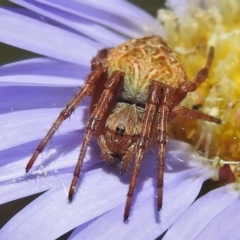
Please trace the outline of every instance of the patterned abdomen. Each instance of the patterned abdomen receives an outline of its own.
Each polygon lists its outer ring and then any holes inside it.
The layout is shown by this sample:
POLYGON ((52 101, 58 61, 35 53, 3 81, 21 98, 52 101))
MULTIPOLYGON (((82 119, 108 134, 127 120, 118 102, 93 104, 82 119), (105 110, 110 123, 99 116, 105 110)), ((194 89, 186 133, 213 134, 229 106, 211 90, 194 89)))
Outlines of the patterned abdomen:
POLYGON ((122 96, 127 99, 138 102, 145 102, 147 97, 149 86, 152 80, 160 81, 167 85, 177 88, 181 82, 187 81, 187 78, 185 72, 180 62, 176 58, 173 51, 164 41, 161 37, 154 36, 137 39, 133 39, 115 48, 111 49, 104 63, 110 73, 115 70, 120 70, 125 73, 124 88, 122 96))

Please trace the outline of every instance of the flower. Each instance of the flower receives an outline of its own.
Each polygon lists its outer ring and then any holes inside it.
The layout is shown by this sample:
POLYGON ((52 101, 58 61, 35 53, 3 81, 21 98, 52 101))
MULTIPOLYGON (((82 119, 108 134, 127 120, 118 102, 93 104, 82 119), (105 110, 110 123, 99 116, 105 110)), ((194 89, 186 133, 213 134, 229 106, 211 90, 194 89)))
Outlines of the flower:
POLYGON ((240 49, 239 45, 240 33, 240 22, 237 20, 240 12, 240 3, 236 0, 229 1, 219 0, 217 5, 207 1, 202 1, 203 8, 197 8, 193 1, 187 10, 187 14, 178 17, 177 14, 170 10, 159 10, 159 18, 164 24, 166 30, 167 40, 177 53, 178 56, 185 65, 188 75, 192 79, 205 60, 207 55, 207 50, 212 45, 215 49, 215 53, 213 65, 208 78, 204 84, 198 89, 187 97, 183 103, 189 107, 198 106, 200 110, 211 115, 221 118, 223 124, 219 125, 211 124, 207 122, 181 119, 176 121, 173 125, 172 130, 174 137, 181 140, 187 141, 196 146, 196 149, 203 151, 208 158, 219 158, 226 161, 219 161, 219 167, 229 163, 236 178, 238 178, 239 147, 240 138, 239 125, 239 87, 240 49), (175 31, 176 27, 179 30, 175 31))
MULTIPOLYGON (((171 227, 166 236, 172 239, 179 239, 179 229, 186 228, 185 234, 211 233, 213 228, 227 216, 231 216, 232 212, 237 209, 237 194, 228 186, 211 192, 198 200, 190 207, 197 196, 204 181, 216 174, 216 170, 210 166, 200 164, 196 161, 189 161, 190 158, 199 158, 188 144, 176 141, 169 142, 164 179, 164 197, 163 208, 159 215, 155 210, 155 201, 154 192, 156 169, 156 155, 153 150, 146 155, 142 165, 130 220, 127 224, 122 222, 122 218, 129 178, 129 174, 120 177, 116 170, 104 165, 98 148, 94 142, 87 153, 78 190, 73 203, 68 203, 65 189, 69 187, 74 166, 76 162, 86 119, 87 101, 83 102, 71 118, 71 123, 66 120, 39 159, 29 175, 24 174, 24 168, 38 142, 43 136, 57 116, 60 110, 70 99, 89 71, 89 61, 100 48, 119 44, 129 38, 139 37, 146 34, 157 33, 156 20, 143 11, 127 2, 118 0, 113 1, 81 0, 74 1, 48 0, 35 1, 25 0, 13 0, 27 9, 1 9, 0 36, 1 41, 42 55, 42 57, 5 65, 0 68, 1 94, 1 113, 0 124, 1 128, 0 165, 0 202, 4 203, 40 192, 45 192, 13 217, 0 231, 0 239, 54 239, 75 228, 70 238, 107 239, 154 239, 171 227), (205 222, 195 230, 195 223, 200 218, 203 222, 205 215, 200 212, 211 212, 205 222), (191 215, 191 222, 186 226, 187 217, 191 215), (212 221, 217 214, 219 215, 219 221, 212 221), (223 204, 216 205, 216 198, 223 204), (202 232, 206 225, 210 230, 202 232), (214 212, 208 209, 214 205, 214 212), (200 206, 202 211, 196 211, 200 206)), ((222 231, 230 230, 225 227, 222 231)))

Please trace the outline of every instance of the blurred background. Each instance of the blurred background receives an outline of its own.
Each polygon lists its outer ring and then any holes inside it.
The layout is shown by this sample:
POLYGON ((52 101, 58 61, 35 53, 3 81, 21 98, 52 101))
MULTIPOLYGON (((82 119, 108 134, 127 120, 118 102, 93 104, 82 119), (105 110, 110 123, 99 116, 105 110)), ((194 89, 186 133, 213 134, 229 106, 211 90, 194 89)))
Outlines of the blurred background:
MULTIPOLYGON (((17 200, 6 204, 0 205, 0 228, 19 211, 23 208, 29 203, 39 196, 41 194, 37 194, 32 196, 17 200)), ((7 45, 3 43, 0 43, 0 65, 24 59, 32 58, 38 56, 37 54, 7 45)), ((140 7, 144 9, 152 15, 155 16, 158 9, 164 6, 165 1, 163 0, 133 0, 129 1, 140 7)), ((9 7, 21 7, 17 5, 9 2, 10 1, 4 0, 0 0, 0 6, 9 7)), ((58 239, 60 240, 68 239, 66 238, 71 234, 69 233, 58 239)), ((0 20, 1 22, 1 18, 0 16, 0 20)))

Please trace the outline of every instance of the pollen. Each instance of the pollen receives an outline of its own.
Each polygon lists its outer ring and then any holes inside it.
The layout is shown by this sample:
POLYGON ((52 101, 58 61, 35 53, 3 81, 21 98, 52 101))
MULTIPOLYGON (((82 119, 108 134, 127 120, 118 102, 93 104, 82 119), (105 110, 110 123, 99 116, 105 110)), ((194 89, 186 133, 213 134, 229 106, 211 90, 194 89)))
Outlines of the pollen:
POLYGON ((227 1, 223 0, 219 0, 217 4, 205 1, 204 8, 198 8, 190 5, 186 14, 176 15, 172 10, 159 10, 158 15, 158 19, 164 26, 166 33, 166 40, 175 52, 183 64, 189 79, 192 79, 199 68, 203 65, 207 55, 208 50, 212 45, 215 49, 215 54, 211 70, 209 76, 199 89, 187 96, 182 105, 192 108, 196 108, 206 113, 222 119, 222 124, 218 125, 202 121, 189 120, 184 118, 176 118, 173 122, 170 127, 171 136, 176 139, 182 140, 190 143, 206 156, 210 159, 218 158, 225 161, 219 161, 219 167, 222 167, 221 162, 228 163, 232 171, 235 175, 236 179, 240 180, 240 172, 239 168, 240 160, 240 23, 239 19, 240 13, 240 0, 235 0, 227 1))

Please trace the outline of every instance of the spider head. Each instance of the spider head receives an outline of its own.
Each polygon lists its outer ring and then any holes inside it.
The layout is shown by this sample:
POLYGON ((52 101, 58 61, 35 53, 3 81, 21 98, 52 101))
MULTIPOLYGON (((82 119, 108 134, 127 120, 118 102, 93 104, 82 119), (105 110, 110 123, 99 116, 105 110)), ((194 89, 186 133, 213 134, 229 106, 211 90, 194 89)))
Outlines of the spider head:
POLYGON ((141 128, 144 109, 135 105, 126 103, 118 103, 113 111, 109 116, 106 122, 105 138, 106 144, 108 148, 112 153, 114 155, 121 157, 123 156, 130 146, 136 142, 141 128))

